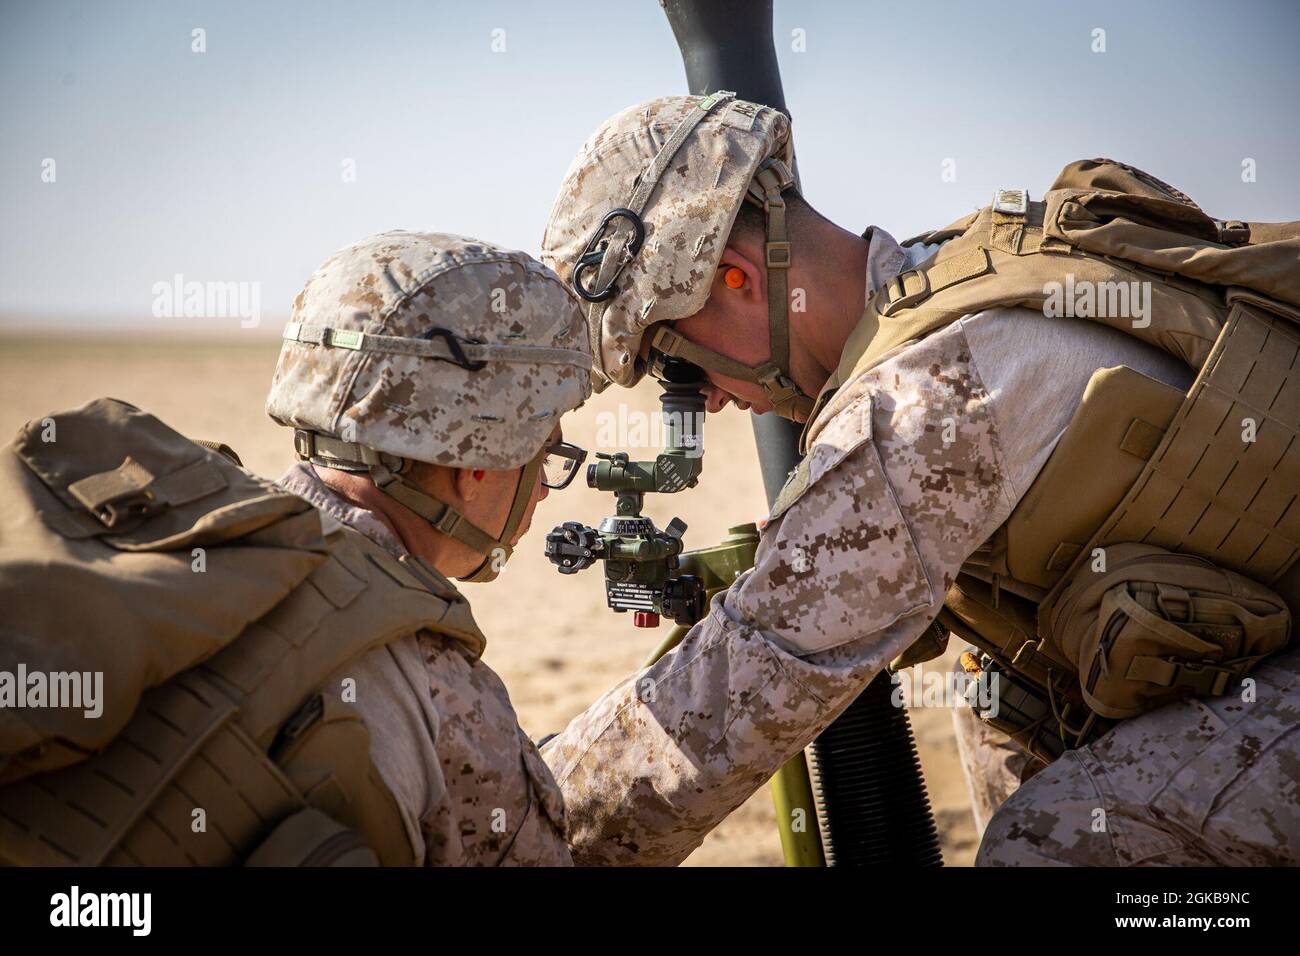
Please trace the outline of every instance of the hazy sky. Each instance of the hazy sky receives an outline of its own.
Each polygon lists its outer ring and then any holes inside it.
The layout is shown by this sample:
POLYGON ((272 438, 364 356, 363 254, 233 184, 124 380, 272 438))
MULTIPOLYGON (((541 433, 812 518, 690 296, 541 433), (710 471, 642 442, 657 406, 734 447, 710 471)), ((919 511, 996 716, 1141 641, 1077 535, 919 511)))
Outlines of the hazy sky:
MULTIPOLYGON (((253 2, 4 2, 0 11, 0 315, 97 322, 149 320, 154 284, 181 272, 187 280, 259 283, 263 313, 281 319, 306 277, 329 252, 378 230, 428 229, 472 235, 535 252, 560 178, 581 141, 607 115, 649 96, 685 91, 685 78, 670 29, 656 0, 253 2), (191 52, 194 28, 206 30, 206 53, 191 52), (56 181, 42 182, 43 161, 53 158, 56 181), (492 52, 495 30, 504 30, 505 52, 492 52), (355 162, 355 182, 343 182, 344 160, 355 162)), ((1137 164, 1185 190, 1212 214, 1225 218, 1300 220, 1300 2, 873 2, 775 0, 777 44, 807 197, 828 216, 855 231, 876 223, 902 237, 942 225, 989 200, 994 187, 1026 186, 1039 196, 1063 164, 1078 157, 1109 156, 1137 164), (1255 160, 1256 182, 1242 182, 1242 161, 1255 160), (1095 28, 1105 29, 1105 53, 1092 52, 1095 28), (941 179, 945 159, 955 160, 956 182, 941 179), (791 49, 795 29, 804 31, 806 52, 791 49)))

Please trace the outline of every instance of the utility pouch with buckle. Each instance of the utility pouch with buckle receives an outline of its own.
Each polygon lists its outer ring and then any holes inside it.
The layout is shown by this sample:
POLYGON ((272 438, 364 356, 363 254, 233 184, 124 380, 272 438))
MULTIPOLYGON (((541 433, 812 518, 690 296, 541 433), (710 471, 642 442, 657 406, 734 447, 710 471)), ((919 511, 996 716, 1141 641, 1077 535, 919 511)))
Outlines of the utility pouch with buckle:
POLYGON ((1284 600, 1267 586, 1190 554, 1179 554, 1146 544, 1124 543, 1103 548, 1104 570, 1094 571, 1092 562, 1080 569, 1071 582, 1039 607, 1040 632, 1077 668, 1081 689, 1090 709, 1114 720, 1131 717, 1189 695, 1216 696, 1233 691, 1254 665, 1289 644, 1292 618, 1284 600))

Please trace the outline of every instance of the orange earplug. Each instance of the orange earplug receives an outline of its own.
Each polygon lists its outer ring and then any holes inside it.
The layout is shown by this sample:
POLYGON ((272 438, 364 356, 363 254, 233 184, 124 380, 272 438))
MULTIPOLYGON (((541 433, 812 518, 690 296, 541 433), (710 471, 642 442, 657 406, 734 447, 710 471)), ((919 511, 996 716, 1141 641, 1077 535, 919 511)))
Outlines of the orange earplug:
POLYGON ((745 284, 745 273, 740 268, 734 267, 728 267, 724 274, 724 281, 727 286, 732 289, 739 289, 745 284))

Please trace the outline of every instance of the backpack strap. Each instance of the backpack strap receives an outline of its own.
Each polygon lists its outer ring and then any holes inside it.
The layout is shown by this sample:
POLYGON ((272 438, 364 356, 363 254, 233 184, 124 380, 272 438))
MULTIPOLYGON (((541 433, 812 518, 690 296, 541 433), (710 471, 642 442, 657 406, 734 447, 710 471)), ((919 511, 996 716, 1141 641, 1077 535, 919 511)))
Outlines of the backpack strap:
MULTIPOLYGON (((1171 263, 1178 249, 1155 250, 1140 261, 1081 248, 1082 224, 1066 232, 1057 223, 1074 215, 1087 222, 1075 209, 1082 192, 1077 189, 1055 189, 1036 202, 1023 189, 999 189, 989 207, 929 236, 947 239, 927 260, 880 285, 849 337, 838 364, 817 399, 803 441, 809 443, 833 406, 838 387, 862 374, 895 349, 944 328, 962 317, 993 308, 1019 307, 1102 322, 1172 354, 1198 370, 1209 355, 1227 316, 1223 289, 1194 277, 1178 275, 1171 263), (1131 296, 1142 295, 1144 320, 1134 317, 1131 296), (1092 290, 1087 305, 1076 306, 1076 290, 1092 290)), ((1198 210, 1171 198, 1147 200, 1175 216, 1213 223, 1198 210)), ((1272 272, 1261 273, 1261 280, 1283 289, 1299 268, 1273 279, 1272 272)), ((1285 256, 1286 246, 1273 251, 1285 256)))

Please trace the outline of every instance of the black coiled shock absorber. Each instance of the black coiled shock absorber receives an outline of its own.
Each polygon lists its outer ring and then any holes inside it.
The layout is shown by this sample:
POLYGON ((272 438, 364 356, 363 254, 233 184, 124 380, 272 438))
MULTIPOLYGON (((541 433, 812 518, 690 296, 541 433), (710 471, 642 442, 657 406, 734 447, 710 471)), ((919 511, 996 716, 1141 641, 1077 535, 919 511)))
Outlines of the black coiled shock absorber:
POLYGON ((891 701, 893 687, 887 673, 881 673, 865 690, 811 745, 811 767, 827 864, 837 866, 896 864, 915 866, 942 866, 941 849, 907 713, 891 701))

